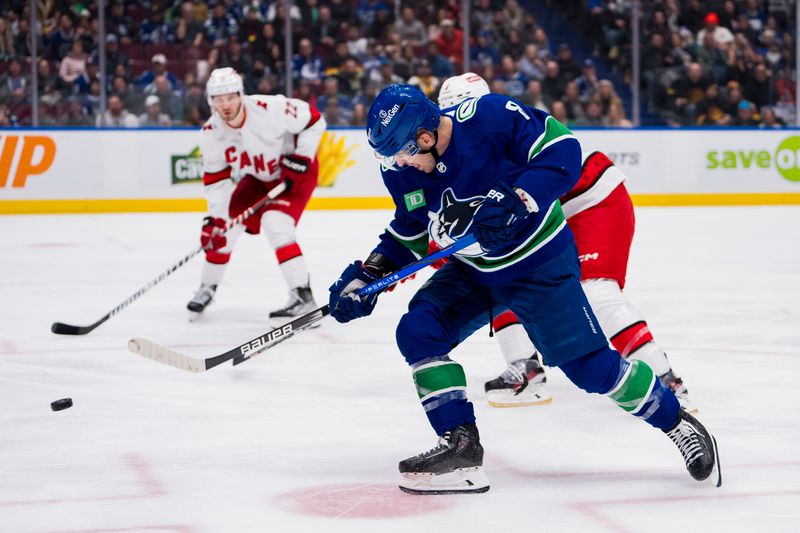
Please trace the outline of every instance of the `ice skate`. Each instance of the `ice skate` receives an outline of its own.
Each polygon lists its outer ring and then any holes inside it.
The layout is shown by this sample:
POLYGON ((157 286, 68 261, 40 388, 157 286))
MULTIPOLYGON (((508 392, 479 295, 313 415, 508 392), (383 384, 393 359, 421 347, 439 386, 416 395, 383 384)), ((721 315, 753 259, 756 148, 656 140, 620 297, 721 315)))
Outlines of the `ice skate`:
POLYGON ((670 430, 665 432, 670 439, 677 445, 684 458, 687 469, 692 477, 699 481, 710 480, 717 487, 721 486, 722 480, 719 458, 718 447, 715 439, 699 421, 682 409, 679 412, 679 418, 677 424, 670 430))
POLYGON ((688 395, 688 391, 681 378, 675 376, 675 375, 671 368, 669 371, 659 376, 660 381, 675 394, 682 409, 692 414, 696 414, 699 410, 695 404, 690 399, 688 395))
MULTIPOLYGON (((284 307, 270 312, 269 316, 270 322, 274 327, 278 327, 292 320, 310 312, 318 307, 311 290, 309 286, 293 288, 289 292, 289 300, 284 307)), ((313 328, 320 327, 318 323, 309 327, 313 328)))
POLYGON ((538 353, 530 358, 515 361, 498 377, 485 383, 486 394, 489 405, 496 407, 516 407, 548 404, 552 402, 552 397, 546 386, 546 376, 543 367, 539 361, 538 353))
POLYGON ((196 320, 202 314, 206 307, 212 303, 214 298, 217 287, 216 285, 201 284, 195 294, 187 305, 190 315, 189 320, 192 321, 196 320))
POLYGON ((488 491, 490 486, 482 467, 483 449, 479 441, 479 434, 475 424, 464 424, 444 433, 440 438, 436 447, 419 455, 404 460, 399 463, 399 469, 403 479, 399 486, 402 491, 413 494, 435 494, 480 493, 488 491))

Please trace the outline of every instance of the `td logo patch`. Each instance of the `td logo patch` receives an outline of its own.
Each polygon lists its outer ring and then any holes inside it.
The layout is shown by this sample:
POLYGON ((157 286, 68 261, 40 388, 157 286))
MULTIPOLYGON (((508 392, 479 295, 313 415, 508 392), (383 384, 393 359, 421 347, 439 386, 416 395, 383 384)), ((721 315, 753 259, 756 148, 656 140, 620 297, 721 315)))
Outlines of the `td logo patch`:
POLYGON ((426 200, 422 189, 418 189, 418 190, 410 192, 404 195, 405 204, 407 209, 409 212, 426 205, 426 200))

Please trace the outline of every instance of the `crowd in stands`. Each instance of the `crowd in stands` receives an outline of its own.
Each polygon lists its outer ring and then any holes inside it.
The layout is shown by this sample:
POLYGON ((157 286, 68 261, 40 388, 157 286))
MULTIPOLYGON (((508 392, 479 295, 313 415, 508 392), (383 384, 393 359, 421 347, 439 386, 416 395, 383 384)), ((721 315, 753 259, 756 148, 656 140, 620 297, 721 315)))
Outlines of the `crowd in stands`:
MULTIPOLYGON (((246 93, 284 93, 287 69, 292 74, 293 96, 312 102, 333 126, 364 126, 366 111, 377 93, 389 83, 412 83, 435 100, 443 80, 464 70, 461 0, 408 0, 396 5, 394 0, 295 0, 289 10, 293 56, 288 66, 285 62, 286 1, 280 0, 107 0, 104 37, 106 78, 101 80, 98 36, 100 32, 96 1, 36 0, 37 27, 31 32, 29 0, 9 0, 0 14, 0 127, 31 124, 31 69, 37 69, 39 125, 138 127, 199 126, 211 115, 203 88, 211 69, 230 65, 243 75, 246 93), (105 115, 99 113, 102 86, 108 95, 105 115), (31 66, 31 35, 36 38, 37 64, 31 66)), ((643 4, 642 81, 648 111, 670 124, 779 126, 794 122, 794 37, 790 31, 791 11, 779 9, 788 1, 649 0, 643 4)), ((553 38, 517 0, 473 0, 471 10, 469 45, 470 69, 486 78, 492 90, 544 109, 569 126, 631 127, 623 102, 611 80, 598 77, 598 64, 611 65, 621 80, 630 81, 630 0, 547 0, 552 11, 561 13, 587 42, 595 44, 591 54, 578 58, 570 45, 553 38)))
MULTIPOLYGON (((656 114, 670 125, 778 127, 795 124, 796 87, 794 66, 796 61, 795 0, 650 0, 642 3, 641 42, 642 88, 646 111, 656 114)), ((598 59, 610 62, 624 79, 629 80, 631 75, 631 2, 624 0, 585 0, 578 2, 547 1, 552 9, 560 11, 595 45, 594 54, 598 59)))

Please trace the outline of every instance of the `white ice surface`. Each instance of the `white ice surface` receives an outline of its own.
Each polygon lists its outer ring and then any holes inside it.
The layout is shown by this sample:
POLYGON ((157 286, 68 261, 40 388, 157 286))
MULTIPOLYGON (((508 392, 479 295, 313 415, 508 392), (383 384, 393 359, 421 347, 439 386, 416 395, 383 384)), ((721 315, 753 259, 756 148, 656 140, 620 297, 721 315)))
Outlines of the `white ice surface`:
MULTIPOLYGON (((50 334, 51 321, 90 324, 195 246, 201 215, 0 216, 0 532, 134 531, 151 532, 614 531, 788 532, 800 529, 800 207, 640 209, 626 292, 644 315, 701 409, 700 417, 720 442, 724 484, 720 490, 692 481, 677 450, 663 434, 612 406, 606 398, 582 394, 556 369, 549 373, 554 404, 540 407, 495 410, 484 403, 483 383, 503 370, 498 345, 482 329, 452 354, 465 367, 486 453, 485 467, 493 487, 485 495, 414 497, 397 491, 397 461, 433 447, 435 440, 416 397, 410 373, 394 344, 394 326, 424 275, 381 297, 374 316, 343 326, 330 320, 237 367, 226 365, 195 376, 128 353, 125 345, 130 336, 143 336, 198 357, 218 354, 266 331, 265 314, 286 302, 285 287, 264 237, 242 237, 217 300, 200 322, 188 323, 184 307, 197 285, 200 261, 196 259, 88 336, 67 337, 50 334), (50 401, 73 397, 74 408, 52 413, 50 401)), ((368 253, 391 214, 385 211, 341 212, 308 212, 300 224, 300 240, 311 268, 313 288, 320 303, 327 298, 327 288, 347 263, 368 253)))

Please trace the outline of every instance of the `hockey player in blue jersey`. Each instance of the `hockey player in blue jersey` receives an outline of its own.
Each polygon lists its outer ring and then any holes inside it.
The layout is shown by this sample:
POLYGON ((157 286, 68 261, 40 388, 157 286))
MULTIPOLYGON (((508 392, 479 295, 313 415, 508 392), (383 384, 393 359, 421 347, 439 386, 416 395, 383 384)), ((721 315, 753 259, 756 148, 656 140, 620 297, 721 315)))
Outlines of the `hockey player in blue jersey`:
POLYGON ((367 114, 367 137, 381 162, 382 178, 396 205, 395 216, 366 260, 352 262, 330 289, 330 314, 341 323, 371 314, 378 296, 358 297, 354 291, 425 255, 430 237, 442 248, 471 232, 478 242, 458 253, 417 291, 395 329, 398 348, 410 366, 420 401, 440 442, 434 449, 400 462, 401 490, 416 493, 484 492, 489 489, 473 408, 466 395, 466 379, 462 366, 448 357, 451 350, 501 311, 512 309, 540 350, 547 365, 559 367, 575 385, 588 392, 606 395, 621 408, 665 432, 679 448, 692 478, 722 484, 716 439, 697 420, 681 409, 675 396, 643 361, 627 361, 609 346, 580 285, 580 270, 575 243, 557 199, 578 181, 581 163, 580 145, 568 129, 543 111, 528 108, 504 96, 491 94, 442 112, 414 86, 390 85, 379 94, 367 114))

